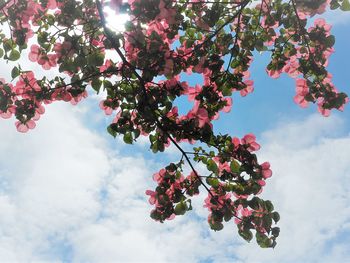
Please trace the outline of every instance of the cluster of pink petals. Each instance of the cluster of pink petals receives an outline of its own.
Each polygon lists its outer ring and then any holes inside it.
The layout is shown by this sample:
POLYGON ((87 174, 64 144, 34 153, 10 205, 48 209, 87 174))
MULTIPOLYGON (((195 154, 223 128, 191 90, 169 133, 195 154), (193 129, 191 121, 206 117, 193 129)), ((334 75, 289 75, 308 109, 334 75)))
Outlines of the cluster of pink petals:
POLYGON ((73 51, 71 42, 67 41, 62 42, 64 43, 55 43, 53 49, 53 51, 55 51, 57 58, 66 57, 72 57, 74 54, 74 49, 73 51))
MULTIPOLYGON (((44 107, 42 106, 42 102, 35 100, 29 93, 33 91, 36 92, 41 91, 41 87, 38 84, 34 76, 33 72, 27 72, 22 74, 20 79, 17 82, 15 86, 8 84, 8 86, 15 95, 12 95, 11 98, 12 104, 8 108, 6 112, 0 112, 0 116, 3 118, 9 118, 16 113, 19 108, 22 113, 24 107, 26 107, 26 102, 32 101, 29 106, 32 111, 34 106, 34 116, 30 120, 24 114, 24 122, 16 121, 15 125, 18 131, 23 133, 35 128, 36 124, 35 123, 45 111, 44 107)), ((5 81, 1 80, 0 91, 5 83, 5 81)))
POLYGON ((246 145, 248 151, 252 152, 256 151, 260 149, 260 145, 256 142, 256 138, 255 135, 250 133, 250 134, 245 135, 241 140, 241 143, 244 145, 246 145))
POLYGON ((296 82, 296 94, 294 97, 294 101, 302 107, 304 108, 308 106, 308 101, 305 100, 305 97, 308 93, 309 95, 309 87, 308 89, 307 83, 305 79, 297 79, 296 82))
POLYGON ((247 96, 248 94, 253 92, 254 90, 254 81, 250 79, 250 73, 249 71, 245 71, 244 73, 243 71, 243 83, 247 86, 244 89, 240 90, 240 95, 243 97, 247 96))
POLYGON ((30 120, 25 123, 19 122, 21 121, 16 121, 15 125, 17 129, 17 131, 22 133, 26 133, 28 130, 33 129, 36 127, 35 121, 34 120, 30 120))
POLYGON ((187 114, 186 118, 189 119, 195 119, 198 127, 201 128, 203 128, 205 124, 207 124, 211 125, 207 110, 205 108, 201 107, 200 106, 198 101, 195 101, 195 104, 192 110, 187 114))
POLYGON ((49 99, 38 100, 36 96, 39 93, 44 91, 35 77, 33 71, 21 72, 19 79, 15 85, 7 84, 7 85, 11 90, 11 95, 4 93, 3 88, 5 84, 5 80, 1 80, 0 91, 0 95, 9 96, 12 102, 5 113, 0 111, 0 116, 3 118, 9 118, 19 112, 22 114, 23 110, 34 111, 34 116, 29 119, 25 113, 22 121, 18 121, 14 124, 19 132, 26 132, 36 127, 35 122, 39 120, 41 115, 45 113, 45 109, 43 105, 52 103, 54 101, 62 101, 70 102, 74 105, 87 96, 87 92, 85 91, 75 96, 72 96, 68 87, 64 88, 57 88, 52 91, 49 99))
MULTIPOLYGON (((226 206, 229 202, 229 204, 233 204, 233 201, 231 199, 231 194, 221 190, 220 188, 224 186, 222 184, 218 189, 210 188, 211 194, 208 193, 208 196, 205 198, 204 203, 204 207, 206 208, 211 212, 214 210, 220 210, 226 208, 226 206), (214 202, 212 201, 213 199, 214 201, 214 202)), ((209 218, 211 217, 209 214, 209 218)))
POLYGON ((41 48, 38 45, 34 44, 31 47, 31 49, 29 55, 29 60, 33 62, 37 62, 40 65, 46 70, 48 70, 52 68, 57 66, 57 55, 55 54, 45 54, 41 48))
POLYGON ((103 100, 99 103, 99 107, 104 111, 106 115, 111 115, 113 111, 113 108, 110 107, 105 105, 105 100, 103 100))
POLYGON ((241 223, 243 218, 251 216, 253 211, 255 210, 252 210, 246 207, 241 206, 243 205, 238 205, 235 211, 236 211, 236 216, 237 216, 234 221, 237 224, 241 223))
POLYGON ((233 98, 224 98, 223 101, 225 101, 226 105, 223 107, 222 111, 226 113, 230 112, 232 107, 233 102, 232 99, 233 98))
MULTIPOLYGON (((13 29, 13 39, 16 40, 17 38, 17 32, 21 32, 21 34, 25 33, 24 38, 25 43, 27 43, 29 39, 34 35, 34 33, 31 27, 30 20, 32 23, 32 25, 37 25, 36 20, 38 18, 40 18, 40 12, 42 12, 46 9, 56 9, 58 5, 56 0, 52 0, 44 1, 42 3, 35 1, 31 0, 27 0, 25 7, 22 11, 15 14, 17 19, 16 20, 16 24, 13 29)), ((3 7, 2 11, 7 15, 8 9, 11 5, 16 4, 16 2, 11 0, 6 3, 3 7)))
POLYGON ((157 20, 161 20, 166 22, 167 24, 171 26, 172 25, 178 23, 178 21, 176 18, 176 13, 177 15, 176 9, 172 7, 168 4, 166 4, 164 0, 160 0, 159 3, 159 8, 160 12, 156 18, 157 20))
MULTIPOLYGON (((311 52, 314 53, 321 54, 324 61, 323 63, 319 62, 321 65, 326 66, 328 65, 328 60, 329 58, 334 52, 335 51, 333 47, 328 47, 324 44, 326 43, 322 43, 316 39, 315 40, 315 47, 310 48, 311 52)), ((314 26, 310 27, 309 27, 308 31, 309 33, 316 32, 321 32, 326 36, 324 37, 328 37, 331 36, 330 31, 332 27, 331 25, 326 23, 326 22, 323 18, 319 18, 314 20, 314 26)))
POLYGON ((270 178, 272 175, 272 170, 270 168, 270 164, 269 162, 265 162, 261 164, 261 173, 264 179, 270 178))
MULTIPOLYGON (((153 174, 153 180, 158 183, 158 187, 164 188, 166 189, 165 193, 166 197, 162 194, 157 193, 156 191, 148 190, 144 193, 149 196, 149 203, 155 206, 155 208, 159 213, 163 213, 163 210, 168 206, 174 206, 174 196, 176 191, 182 191, 183 187, 184 176, 182 175, 178 178, 175 177, 175 172, 171 172, 165 169, 161 169, 158 173, 153 174)), ((172 214, 166 219, 170 220, 174 218, 176 214, 172 214)))
POLYGON ((102 109, 105 113, 107 115, 111 115, 115 110, 119 109, 119 107, 115 108, 116 107, 109 106, 107 105, 111 105, 114 101, 118 101, 117 100, 113 100, 109 98, 106 99, 101 101, 100 101, 99 105, 100 109, 102 109))
POLYGON ((197 95, 198 96, 202 91, 202 87, 200 85, 196 84, 195 87, 186 87, 185 91, 184 89, 184 95, 185 93, 188 97, 189 102, 190 101, 194 101, 197 95))
MULTIPOLYGON (((324 13, 331 2, 331 0, 324 0, 324 2, 316 9, 312 9, 308 7, 305 6, 305 4, 303 4, 303 1, 299 1, 297 7, 298 15, 300 19, 305 19, 309 16, 311 17, 317 14, 321 14, 324 13)), ((306 3, 308 2, 306 1, 305 1, 306 3)))
MULTIPOLYGON (((300 59, 307 60, 312 59, 321 67, 327 67, 330 55, 334 52, 334 48, 327 46, 327 43, 322 43, 316 38, 311 40, 316 44, 307 49, 307 52, 301 53, 301 49, 300 46, 296 46, 297 54, 288 57, 288 53, 284 54, 286 61, 284 61, 285 65, 279 70, 267 70, 268 75, 273 78, 278 78, 283 72, 289 74, 291 77, 296 78, 296 94, 294 97, 294 102, 304 108, 308 106, 308 101, 306 98, 307 95, 312 101, 316 101, 318 106, 318 111, 325 116, 329 116, 330 110, 324 107, 327 98, 321 96, 317 97, 311 93, 308 84, 307 79, 298 78, 301 73, 299 70, 300 66, 299 61, 300 59), (322 58, 319 58, 320 54, 322 58)), ((308 28, 308 32, 316 35, 318 34, 322 34, 326 37, 330 36, 331 25, 327 24, 325 20, 320 18, 314 20, 314 25, 308 28)), ((336 94, 338 93, 331 81, 330 73, 318 86, 322 85, 326 85, 330 91, 336 94)), ((329 1, 320 7, 322 11, 325 6, 329 1)), ((338 110, 343 110, 344 105, 338 108, 338 110)), ((292 35, 296 32, 288 32, 292 35)), ((349 100, 346 98, 345 103, 349 100)))
POLYGON ((271 78, 279 78, 282 73, 287 73, 290 77, 294 78, 300 75, 299 66, 300 66, 299 63, 298 56, 296 55, 292 56, 290 56, 286 62, 285 60, 285 65, 279 70, 272 70, 266 69, 266 71, 271 78))

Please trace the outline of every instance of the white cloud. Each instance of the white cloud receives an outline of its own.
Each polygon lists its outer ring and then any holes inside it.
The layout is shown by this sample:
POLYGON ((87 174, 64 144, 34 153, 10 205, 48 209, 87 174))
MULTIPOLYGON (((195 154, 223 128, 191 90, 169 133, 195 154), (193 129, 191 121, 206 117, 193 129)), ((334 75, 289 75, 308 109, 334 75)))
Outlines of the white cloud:
MULTIPOLYGON (((1 120, 0 138, 6 138, 0 146, 0 176, 1 180, 0 197, 0 259, 8 262, 68 260, 78 262, 138 261, 179 262, 191 262, 214 255, 218 245, 224 245, 222 240, 209 238, 206 217, 201 217, 199 222, 190 217, 184 217, 162 224, 155 222, 148 217, 152 207, 148 204, 144 191, 153 187, 152 174, 160 165, 139 157, 122 157, 118 152, 113 153, 104 140, 82 125, 83 116, 92 113, 80 109, 87 107, 83 104, 73 111, 71 106, 58 103, 47 108, 47 112, 39 122, 36 129, 27 134, 18 134, 11 121, 1 120)), ((96 118, 92 114, 91 121, 96 118)))
MULTIPOLYGON (((98 199, 98 191, 104 176, 108 175, 109 165, 108 156, 104 151, 103 141, 83 127, 76 119, 76 114, 66 105, 51 105, 47 113, 39 123, 38 128, 32 132, 25 135, 17 133, 11 122, 2 120, 0 133, 2 138, 6 138, 0 146, 0 155, 1 179, 6 186, 1 190, 1 205, 8 209, 0 210, 0 220, 6 220, 1 224, 0 229, 10 240, 0 238, 0 244, 11 243, 24 248, 14 254, 19 261, 32 259, 31 253, 49 248, 47 240, 51 235, 60 235, 77 227, 85 220, 93 220, 100 206, 98 199)), ((2 259, 7 258, 0 255, 2 259)))
POLYGON ((228 223, 223 231, 215 233, 209 230, 206 220, 207 213, 202 206, 204 195, 194 200, 194 212, 163 224, 152 221, 149 217, 151 206, 147 203, 144 191, 153 187, 150 175, 159 168, 159 164, 146 160, 140 155, 122 156, 118 149, 111 149, 99 135, 92 132, 82 123, 83 115, 89 115, 93 123, 95 113, 86 110, 72 109, 69 105, 58 104, 50 106, 35 130, 25 135, 17 133, 11 121, 1 120, 0 125, 0 134, 3 139, 0 147, 0 258, 6 262, 42 261, 105 262, 197 262, 203 261, 224 262, 330 262, 350 258, 347 247, 348 239, 341 234, 349 232, 350 200, 349 165, 350 138, 339 133, 344 128, 344 120, 334 117, 327 119, 316 116, 301 121, 282 124, 264 134, 260 159, 271 161, 275 173, 266 186, 265 197, 274 201, 276 208, 281 214, 281 233, 276 249, 259 249, 255 242, 247 244, 238 237, 234 223, 228 223))
POLYGON ((249 262, 340 262, 333 258, 324 259, 324 255, 331 254, 343 253, 343 257, 349 258, 350 254, 344 247, 344 242, 342 234, 348 227, 350 216, 350 186, 349 182, 350 176, 350 165, 348 157, 350 153, 350 136, 334 138, 334 134, 337 130, 342 128, 342 121, 334 116, 328 119, 313 115, 305 120, 280 126, 264 135, 264 148, 261 157, 271 161, 274 172, 274 176, 267 187, 265 195, 268 199, 274 200, 275 206, 282 216, 280 224, 281 234, 278 240, 278 244, 274 251, 262 250, 250 253, 251 246, 242 246, 238 253, 249 262))

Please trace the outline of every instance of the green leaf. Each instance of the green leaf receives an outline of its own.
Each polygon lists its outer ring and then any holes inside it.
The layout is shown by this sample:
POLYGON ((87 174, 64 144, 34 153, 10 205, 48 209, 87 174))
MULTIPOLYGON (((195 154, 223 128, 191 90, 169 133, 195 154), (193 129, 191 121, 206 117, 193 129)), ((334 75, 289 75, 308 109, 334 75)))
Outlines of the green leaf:
POLYGON ((337 0, 332 0, 330 4, 330 8, 331 10, 335 10, 335 9, 339 8, 340 5, 337 0))
POLYGON ((16 50, 12 50, 10 53, 10 55, 8 57, 9 60, 14 61, 18 60, 20 57, 20 53, 16 50))
POLYGON ((159 141, 154 141, 151 145, 151 149, 153 153, 157 153, 159 151, 158 142, 159 141))
POLYGON ((280 232, 280 228, 279 227, 275 227, 271 229, 271 233, 274 237, 278 237, 280 232))
POLYGON ((123 139, 126 144, 132 144, 133 140, 133 138, 131 132, 128 132, 124 134, 123 139))
POLYGON ((249 242, 253 237, 253 232, 252 234, 251 230, 247 229, 246 230, 242 231, 244 230, 239 230, 238 232, 240 236, 244 239, 249 242))
POLYGON ((12 41, 10 40, 8 40, 4 42, 3 45, 4 49, 6 52, 11 50, 12 48, 12 41))
POLYGON ((241 63, 239 60, 233 60, 230 65, 231 68, 235 68, 239 66, 241 63))
POLYGON ((109 125, 107 128, 107 132, 115 138, 117 136, 117 132, 116 132, 114 128, 113 130, 113 124, 109 125))
POLYGON ((94 78, 93 80, 92 78, 91 86, 97 93, 98 94, 100 90, 102 83, 102 81, 98 78, 94 78))
POLYGON ((96 53, 89 55, 87 61, 88 59, 88 64, 94 66, 101 66, 104 62, 104 55, 101 53, 96 53))
POLYGON ((181 36, 180 35, 179 40, 182 45, 183 43, 186 39, 186 37, 185 36, 181 36))
POLYGON ((190 28, 186 30, 187 35, 188 35, 192 38, 194 38, 196 31, 196 29, 194 28, 190 28))
POLYGON ((19 67, 14 67, 11 72, 11 76, 13 80, 14 79, 19 76, 20 72, 18 68, 19 67))
POLYGON ((262 223, 264 228, 268 230, 269 229, 271 228, 272 222, 272 217, 271 219, 270 215, 266 215, 262 217, 262 223))
POLYGON ((42 46, 48 42, 48 33, 46 32, 41 32, 43 33, 39 33, 37 37, 38 44, 41 46, 42 46))
POLYGON ((340 8, 342 11, 350 11, 350 4, 349 0, 343 0, 342 4, 340 8))
POLYGON ((224 86, 222 92, 223 96, 231 96, 232 94, 232 89, 229 87, 225 86, 225 88, 224 86))
POLYGON ((225 222, 226 222, 230 221, 233 216, 233 212, 229 209, 226 209, 224 214, 224 218, 225 222))
POLYGON ((207 168, 208 170, 214 172, 215 174, 218 170, 217 164, 214 162, 216 161, 214 161, 210 159, 211 160, 208 160, 207 164, 207 168))
POLYGON ((248 206, 255 210, 258 210, 260 208, 259 203, 260 199, 258 197, 254 197, 249 201, 248 205, 250 205, 248 206))
POLYGON ((134 28, 134 26, 131 21, 127 21, 124 26, 125 26, 125 30, 128 31, 132 31, 134 28))
POLYGON ((208 184, 215 188, 217 188, 219 185, 219 180, 216 178, 208 178, 207 181, 208 184))
POLYGON ((259 232, 256 232, 256 237, 257 243, 258 243, 260 247, 265 248, 271 247, 272 244, 270 239, 264 234, 259 232))
POLYGON ((239 163, 235 160, 233 160, 230 164, 230 168, 232 173, 239 173, 240 169, 240 167, 239 163))
POLYGON ((135 129, 133 132, 134 136, 135 139, 139 137, 141 132, 139 129, 135 129))
POLYGON ((272 218, 275 222, 276 223, 280 220, 280 216, 278 212, 274 212, 270 215, 272 215, 272 218))
POLYGON ((78 56, 74 61, 74 64, 78 67, 82 68, 86 66, 87 62, 87 61, 86 57, 82 56, 78 56))
POLYGON ((8 85, 4 85, 3 88, 7 93, 11 93, 12 91, 12 90, 8 85))
POLYGON ((179 203, 175 206, 174 213, 177 215, 184 215, 188 209, 187 204, 185 202, 181 202, 179 203))
POLYGON ((195 41, 190 39, 187 39, 186 42, 186 48, 189 48, 193 46, 191 45, 193 45, 195 41))
POLYGON ((329 48, 330 47, 334 46, 335 42, 335 37, 332 35, 331 35, 327 37, 326 40, 326 44, 329 48))
POLYGON ((158 214, 157 210, 152 210, 150 216, 151 218, 157 221, 160 221, 161 218, 159 212, 158 214))
POLYGON ((220 222, 216 222, 214 223, 210 223, 211 230, 212 229, 215 231, 219 231, 223 229, 223 224, 220 222))
POLYGON ((274 207, 271 201, 267 200, 268 201, 264 201, 266 202, 264 203, 266 208, 268 212, 272 212, 274 209, 274 207))
POLYGON ((255 43, 255 47, 257 51, 264 51, 265 49, 265 48, 263 40, 259 39, 257 39, 255 43))

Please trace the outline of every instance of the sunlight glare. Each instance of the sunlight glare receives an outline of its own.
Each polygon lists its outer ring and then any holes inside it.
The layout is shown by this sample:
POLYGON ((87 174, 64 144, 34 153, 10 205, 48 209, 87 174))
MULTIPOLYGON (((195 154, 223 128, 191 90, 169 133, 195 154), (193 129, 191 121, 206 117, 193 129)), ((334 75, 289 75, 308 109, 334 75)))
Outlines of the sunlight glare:
POLYGON ((107 25, 110 29, 114 31, 119 33, 123 33, 125 30, 125 23, 130 20, 130 19, 129 15, 125 13, 121 13, 117 14, 116 13, 115 11, 108 7, 107 7, 103 9, 105 10, 104 11, 107 15, 106 17, 107 25))

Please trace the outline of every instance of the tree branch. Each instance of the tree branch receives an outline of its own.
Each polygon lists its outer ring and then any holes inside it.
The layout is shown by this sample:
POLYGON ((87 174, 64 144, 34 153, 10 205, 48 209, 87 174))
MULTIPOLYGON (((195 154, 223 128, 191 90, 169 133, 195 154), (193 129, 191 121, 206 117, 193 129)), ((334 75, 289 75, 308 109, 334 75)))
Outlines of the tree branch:
MULTIPOLYGON (((142 89, 145 102, 149 106, 148 94, 145 86, 146 82, 142 77, 137 71, 134 66, 129 63, 123 53, 115 42, 115 38, 111 30, 107 28, 106 24, 106 20, 103 11, 102 5, 100 1, 96 0, 96 4, 101 21, 103 28, 107 38, 111 43, 113 47, 116 51, 120 57, 123 63, 129 67, 133 72, 139 81, 142 89)), ((169 139, 182 154, 186 160, 192 170, 202 185, 214 199, 215 197, 210 190, 201 179, 201 178, 195 169, 191 161, 186 153, 170 134, 167 130, 161 123, 156 116, 153 116, 155 122, 156 122, 157 126, 169 139)))

